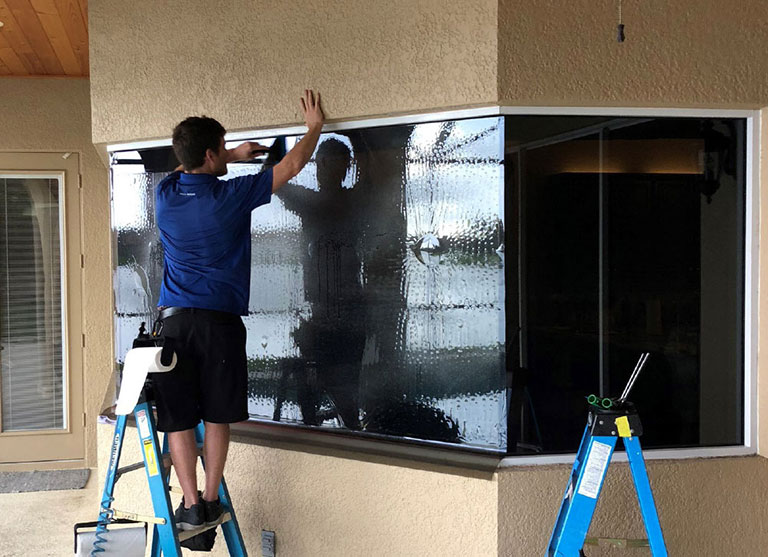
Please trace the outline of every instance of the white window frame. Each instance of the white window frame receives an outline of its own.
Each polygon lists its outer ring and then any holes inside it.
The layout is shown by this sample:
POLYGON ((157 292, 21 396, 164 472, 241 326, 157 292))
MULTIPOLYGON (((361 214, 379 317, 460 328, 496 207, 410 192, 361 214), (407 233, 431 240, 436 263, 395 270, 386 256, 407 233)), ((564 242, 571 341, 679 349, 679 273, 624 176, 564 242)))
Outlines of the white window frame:
MULTIPOLYGON (((493 116, 592 116, 637 117, 741 118, 746 120, 746 178, 744 264, 744 380, 743 421, 744 441, 743 445, 671 449, 654 449, 643 451, 646 460, 683 459, 755 455, 758 451, 757 418, 757 368, 759 256, 759 176, 761 115, 760 110, 725 109, 609 107, 543 107, 496 105, 474 108, 372 118, 324 124, 323 133, 355 129, 493 116)), ((498 465, 499 469, 507 467, 572 463, 576 453, 551 455, 521 455, 502 458, 498 465)), ((225 141, 255 140, 283 135, 303 134, 307 129, 303 126, 265 128, 230 132, 225 135, 225 141)), ((107 146, 108 153, 171 146, 171 138, 157 140, 112 144, 107 146)), ((624 451, 616 451, 613 461, 627 461, 624 451)), ((349 448, 356 444, 356 440, 351 439, 344 443, 349 448)), ((414 452, 404 445, 402 454, 414 452)), ((361 446, 369 444, 361 440, 361 446)))

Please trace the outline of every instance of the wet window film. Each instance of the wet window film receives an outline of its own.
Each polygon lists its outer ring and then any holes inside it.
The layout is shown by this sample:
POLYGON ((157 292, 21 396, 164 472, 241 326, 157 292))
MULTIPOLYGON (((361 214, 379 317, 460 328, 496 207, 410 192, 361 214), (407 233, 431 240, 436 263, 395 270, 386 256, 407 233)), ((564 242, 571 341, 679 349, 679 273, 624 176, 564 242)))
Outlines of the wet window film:
MULTIPOLYGON (((252 418, 380 436, 454 444, 493 451, 505 451, 505 320, 503 194, 503 118, 488 118, 397 126, 324 134, 309 165, 266 206, 253 211, 250 313, 244 319, 248 332, 249 382, 249 411, 252 418)), ((117 239, 118 264, 115 279, 117 306, 117 356, 122 359, 141 321, 151 321, 162 272, 162 255, 154 222, 153 187, 167 174, 145 170, 164 157, 130 152, 116 154, 112 167, 113 223, 117 239)), ((261 164, 230 164, 230 176, 261 171, 261 164)), ((299 139, 287 136, 286 150, 299 139)), ((258 140, 267 145, 278 139, 258 140)))
MULTIPOLYGON (((743 444, 745 121, 737 119, 506 116, 362 129, 324 134, 309 165, 266 206, 253 211, 250 308, 244 320, 248 331, 249 411, 252 419, 388 439, 423 442, 513 455, 572 452, 578 447, 586 416, 586 395, 618 396, 641 352, 652 354, 631 396, 641 411, 645 447, 692 447, 743 444)), ((113 227, 116 243, 116 355, 120 364, 141 322, 153 320, 163 265, 154 218, 153 188, 175 164, 168 149, 113 153, 112 175, 113 227)), ((229 165, 229 176, 257 172, 264 166, 256 161, 229 165)), ((291 148, 299 137, 259 138, 259 143, 291 148)))

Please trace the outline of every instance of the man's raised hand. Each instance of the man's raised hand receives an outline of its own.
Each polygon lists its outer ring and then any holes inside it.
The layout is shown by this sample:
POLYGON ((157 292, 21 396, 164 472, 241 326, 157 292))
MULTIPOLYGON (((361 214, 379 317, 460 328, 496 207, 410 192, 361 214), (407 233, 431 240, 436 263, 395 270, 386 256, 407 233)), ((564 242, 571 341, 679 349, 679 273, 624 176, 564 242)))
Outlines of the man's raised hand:
POLYGON ((319 91, 315 97, 314 90, 306 89, 303 95, 300 99, 303 116, 307 127, 311 129, 317 127, 321 128, 324 121, 324 115, 320 103, 320 96, 319 91))

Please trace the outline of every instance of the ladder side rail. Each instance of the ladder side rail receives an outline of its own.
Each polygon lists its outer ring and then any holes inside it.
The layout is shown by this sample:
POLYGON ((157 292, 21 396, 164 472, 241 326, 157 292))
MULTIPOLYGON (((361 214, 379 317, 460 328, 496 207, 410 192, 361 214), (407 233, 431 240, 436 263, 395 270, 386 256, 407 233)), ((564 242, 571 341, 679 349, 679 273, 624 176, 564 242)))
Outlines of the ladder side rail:
POLYGON ((594 436, 589 433, 586 439, 587 447, 585 458, 580 464, 578 478, 568 507, 565 511, 565 515, 559 535, 554 537, 553 544, 549 551, 549 555, 555 557, 578 557, 583 547, 604 482, 607 470, 618 438, 611 436, 594 436))
POLYGON ((117 474, 118 466, 125 434, 127 416, 123 415, 117 416, 110 458, 102 498, 102 508, 113 501, 114 489, 117 479, 117 474))
POLYGON ((623 438, 634 483, 639 502, 640 508, 653 557, 667 557, 667 551, 650 484, 640 443, 638 436, 623 438))
POLYGON ((231 505, 228 490, 224 478, 222 478, 218 494, 223 504, 226 504, 231 516, 231 520, 225 522, 220 525, 222 529, 226 541, 230 556, 235 557, 247 557, 247 552, 245 548, 245 544, 238 524, 233 506, 231 505))
POLYGON ((562 533, 563 523, 567 514, 569 506, 572 502, 572 494, 575 493, 575 486, 578 480, 580 466, 583 462, 585 458, 588 446, 588 439, 590 426, 586 425, 582 437, 562 499, 562 501, 548 545, 548 555, 552 557, 556 541, 562 533))
MULTIPOLYGON (((161 553, 159 542, 159 533, 157 529, 157 525, 153 525, 152 545, 150 555, 152 557, 160 557, 161 553)), ((169 452, 168 437, 167 433, 163 434, 162 452, 162 456, 170 454, 169 452)), ((170 467, 168 470, 168 475, 166 476, 166 480, 170 485, 170 467)))
MULTIPOLYGON (((247 553, 244 542, 230 497, 223 475, 218 490, 218 496, 222 505, 227 509, 231 516, 230 520, 220 524, 223 532, 230 556, 233 557, 247 557, 247 553)), ((198 445, 202 445, 204 441, 204 425, 202 421, 195 427, 195 437, 198 445)), ((205 460, 203 455, 201 455, 201 462, 204 470, 205 468, 205 460)))
POLYGON ((135 407, 134 411, 142 454, 145 462, 145 470, 152 499, 155 516, 165 519, 165 524, 155 526, 153 530, 153 552, 156 548, 155 538, 164 557, 181 557, 182 554, 178 539, 178 535, 172 509, 168 486, 151 406, 148 402, 141 402, 135 407))
POLYGON ((111 505, 114 500, 114 490, 118 477, 118 467, 122 449, 125 434, 127 417, 124 415, 118 415, 115 425, 109 463, 101 499, 94 544, 91 553, 92 556, 106 551, 108 547, 102 547, 108 543, 107 539, 104 537, 107 532, 107 526, 111 521, 113 517, 113 510, 111 505))

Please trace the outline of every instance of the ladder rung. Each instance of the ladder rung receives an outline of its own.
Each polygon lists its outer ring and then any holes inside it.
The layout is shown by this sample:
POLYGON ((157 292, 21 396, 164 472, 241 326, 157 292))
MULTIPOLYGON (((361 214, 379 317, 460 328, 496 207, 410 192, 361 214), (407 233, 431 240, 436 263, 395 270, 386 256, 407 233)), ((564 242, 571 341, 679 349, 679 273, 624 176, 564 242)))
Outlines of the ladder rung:
POLYGON ((146 523, 162 525, 166 524, 166 519, 153 516, 144 515, 123 511, 116 509, 112 509, 112 514, 114 518, 131 520, 137 522, 146 522, 146 523))
MULTIPOLYGON (((123 475, 123 474, 141 469, 143 469, 145 465, 143 461, 140 461, 117 469, 116 474, 116 479, 123 475)), ((168 469, 171 465, 171 459, 169 454, 165 454, 167 455, 163 455, 163 464, 164 468, 168 469)))
POLYGON ((584 543, 585 545, 589 545, 605 547, 606 546, 610 547, 629 548, 649 547, 649 539, 636 539, 614 538, 590 537, 586 537, 584 543))
POLYGON ((178 535, 179 543, 193 537, 206 531, 216 528, 220 524, 227 522, 231 520, 231 514, 228 512, 224 512, 219 518, 215 524, 209 526, 205 526, 191 530, 179 530, 178 535))
MULTIPOLYGON (((140 461, 117 469, 116 474, 116 479, 122 475, 126 473, 130 472, 144 468, 144 462, 140 461)), ((163 454, 163 466, 167 471, 172 465, 172 460, 170 454, 163 454)), ((202 457, 203 455, 202 448, 198 446, 197 456, 202 457)))

